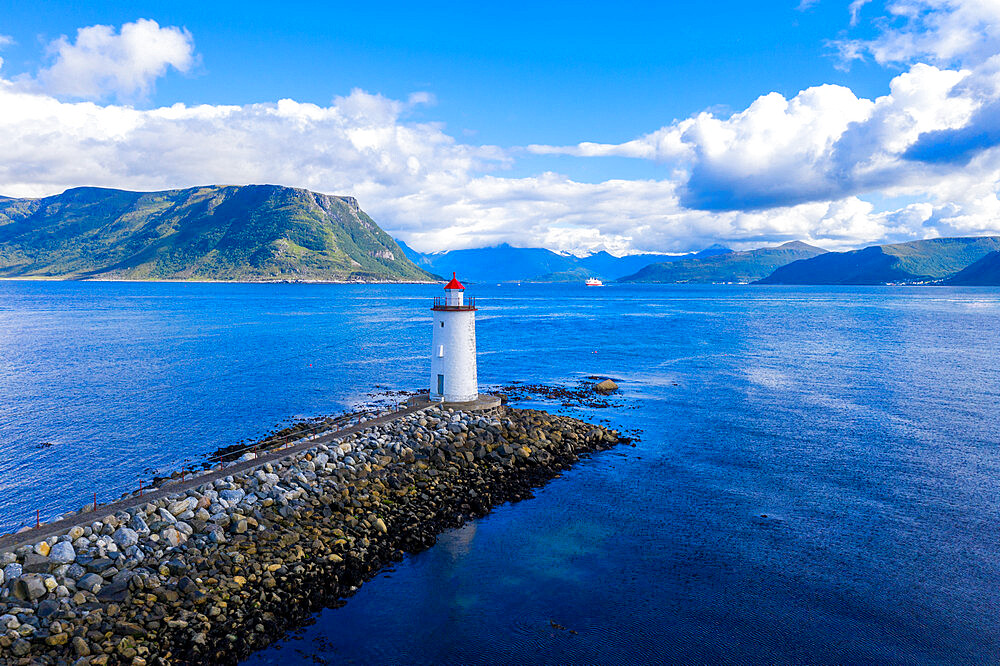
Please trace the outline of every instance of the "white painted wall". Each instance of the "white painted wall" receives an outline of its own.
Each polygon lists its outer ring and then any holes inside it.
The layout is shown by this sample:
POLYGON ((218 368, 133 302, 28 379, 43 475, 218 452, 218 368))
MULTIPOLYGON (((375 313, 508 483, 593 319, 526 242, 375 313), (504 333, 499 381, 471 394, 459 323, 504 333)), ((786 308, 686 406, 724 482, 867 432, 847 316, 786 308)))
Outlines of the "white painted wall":
POLYGON ((433 318, 430 388, 430 396, 433 400, 443 397, 438 392, 438 374, 444 374, 444 400, 450 402, 463 402, 475 400, 478 396, 478 385, 476 351, 475 314, 474 310, 456 311, 432 310, 433 318))

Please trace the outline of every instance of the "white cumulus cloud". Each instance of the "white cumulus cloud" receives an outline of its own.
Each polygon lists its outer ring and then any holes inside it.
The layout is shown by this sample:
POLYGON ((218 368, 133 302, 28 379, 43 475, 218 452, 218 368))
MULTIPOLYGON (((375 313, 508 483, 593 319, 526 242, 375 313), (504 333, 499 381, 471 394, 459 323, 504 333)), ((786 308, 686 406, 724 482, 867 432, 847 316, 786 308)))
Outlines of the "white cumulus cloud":
POLYGON ((125 99, 146 97, 156 79, 164 75, 170 67, 182 72, 188 72, 195 63, 194 44, 192 36, 186 30, 176 27, 162 27, 154 20, 140 19, 134 22, 124 24, 117 33, 113 26, 97 25, 78 29, 75 42, 63 35, 47 47, 53 64, 38 73, 37 81, 46 91, 58 96, 83 99, 101 99, 111 95, 125 99))
POLYGON ((844 86, 824 85, 806 89, 789 99, 775 92, 760 97, 744 110, 723 119, 707 112, 676 122, 637 139, 621 144, 582 143, 575 146, 528 146, 529 151, 540 154, 566 154, 584 157, 623 156, 663 161, 677 166, 680 202, 688 208, 708 210, 739 210, 781 207, 814 201, 828 201, 882 189, 888 186, 938 181, 940 170, 904 158, 904 153, 925 133, 962 127, 982 104, 981 96, 959 86, 971 73, 918 64, 891 81, 889 94, 873 100, 858 97, 844 86))

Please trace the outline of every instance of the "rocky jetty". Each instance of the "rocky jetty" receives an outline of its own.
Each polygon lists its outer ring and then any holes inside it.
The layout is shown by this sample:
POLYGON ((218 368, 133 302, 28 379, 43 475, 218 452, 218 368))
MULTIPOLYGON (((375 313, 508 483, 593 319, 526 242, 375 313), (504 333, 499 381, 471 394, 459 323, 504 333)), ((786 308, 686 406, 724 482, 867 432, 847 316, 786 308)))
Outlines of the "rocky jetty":
POLYGON ((0 664, 230 664, 277 639, 324 607, 335 606, 388 563, 431 546, 441 531, 485 514, 500 503, 520 499, 589 452, 613 446, 618 440, 617 433, 573 419, 537 411, 502 408, 491 414, 462 412, 431 407, 231 476, 224 477, 69 529, 66 533, 0 554, 0 664))

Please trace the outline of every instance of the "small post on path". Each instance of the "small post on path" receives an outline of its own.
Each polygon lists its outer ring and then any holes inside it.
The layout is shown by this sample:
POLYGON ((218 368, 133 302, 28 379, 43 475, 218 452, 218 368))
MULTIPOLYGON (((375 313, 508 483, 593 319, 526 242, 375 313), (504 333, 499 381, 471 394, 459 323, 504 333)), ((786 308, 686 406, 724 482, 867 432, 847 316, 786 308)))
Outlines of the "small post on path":
POLYGON ((95 491, 93 495, 94 501, 94 511, 96 512, 98 507, 97 502, 96 496, 96 492, 95 491))
POLYGON ((40 510, 36 508, 36 528, 40 527, 40 510))
POLYGON ((141 497, 143 496, 143 492, 142 481, 140 478, 139 483, 139 496, 141 497))

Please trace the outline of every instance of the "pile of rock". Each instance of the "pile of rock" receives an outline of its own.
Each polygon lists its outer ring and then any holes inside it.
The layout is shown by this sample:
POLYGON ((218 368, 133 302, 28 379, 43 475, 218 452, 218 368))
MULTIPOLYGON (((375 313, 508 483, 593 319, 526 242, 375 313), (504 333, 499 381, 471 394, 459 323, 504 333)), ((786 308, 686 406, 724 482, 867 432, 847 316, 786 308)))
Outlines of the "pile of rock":
POLYGON ((73 663, 85 664, 230 663, 269 643, 319 609, 335 604, 390 561, 432 545, 442 530, 483 514, 501 502, 529 497, 531 490, 577 460, 579 455, 615 444, 617 434, 600 427, 538 411, 507 409, 498 414, 465 413, 433 407, 234 476, 227 477, 72 528, 64 534, 0 555, 0 664, 73 663))

